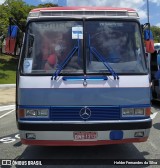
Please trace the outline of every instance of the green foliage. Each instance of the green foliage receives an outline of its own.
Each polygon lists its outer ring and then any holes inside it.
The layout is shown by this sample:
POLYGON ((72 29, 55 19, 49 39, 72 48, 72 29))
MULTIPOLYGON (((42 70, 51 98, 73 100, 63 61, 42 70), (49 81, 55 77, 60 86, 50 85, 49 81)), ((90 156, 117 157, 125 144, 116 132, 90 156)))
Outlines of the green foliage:
POLYGON ((26 19, 29 12, 32 8, 23 1, 21 0, 6 0, 5 5, 9 7, 7 9, 8 11, 9 15, 10 13, 10 17, 12 17, 21 25, 23 26, 21 28, 25 27, 26 19))
MULTIPOLYGON (((7 32, 9 24, 9 18, 11 17, 15 19, 18 24, 19 24, 21 29, 23 29, 24 28, 26 24, 26 20, 29 12, 34 8, 50 7, 54 7, 58 5, 56 5, 51 3, 43 4, 41 4, 37 6, 32 6, 27 4, 22 0, 7 0, 1 5, 0 6, 0 49, 1 47, 1 41, 2 35, 7 35, 7 32)), ((0 84, 4 84, 15 83, 16 79, 16 70, 18 62, 18 58, 14 56, 10 56, 2 54, 0 54, 0 84)), ((22 38, 22 34, 19 34, 19 38, 21 35, 21 39, 20 37, 19 40, 20 42, 22 38)))
POLYGON ((7 29, 9 25, 9 17, 10 17, 14 18, 17 22, 18 23, 20 24, 20 28, 23 30, 26 24, 26 20, 29 12, 34 8, 51 7, 56 7, 57 5, 51 3, 41 4, 37 6, 32 6, 27 4, 22 0, 7 0, 1 5, 0 6, 0 37, 2 34, 6 35, 7 33, 7 29))
POLYGON ((9 19, 8 21, 9 15, 7 12, 7 7, 3 5, 0 5, 0 12, 1 10, 0 15, 0 37, 2 34, 6 34, 8 23, 9 25, 9 19))
POLYGON ((157 43, 155 42, 160 42, 160 27, 155 26, 151 26, 152 34, 153 32, 154 42, 157 43))
POLYGON ((50 3, 45 3, 47 4, 40 4, 36 7, 38 8, 51 7, 57 7, 58 5, 50 3))
POLYGON ((0 53, 0 84, 11 84, 16 82, 16 71, 18 63, 18 58, 16 57, 6 55, 2 54, 2 56, 0 53))
POLYGON ((1 10, 0 19, 0 35, 3 34, 7 35, 6 34, 7 32, 7 28, 9 25, 9 17, 11 17, 15 19, 21 26, 20 28, 24 28, 26 23, 26 19, 29 12, 33 7, 34 6, 30 6, 26 4, 23 0, 7 0, 1 5, 0 6, 0 12, 1 10))

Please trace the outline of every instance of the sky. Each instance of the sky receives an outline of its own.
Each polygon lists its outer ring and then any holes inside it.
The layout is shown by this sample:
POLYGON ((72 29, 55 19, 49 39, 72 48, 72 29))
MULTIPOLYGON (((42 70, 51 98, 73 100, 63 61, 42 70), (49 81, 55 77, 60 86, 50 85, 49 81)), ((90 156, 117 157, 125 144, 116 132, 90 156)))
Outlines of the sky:
MULTIPOLYGON (((41 3, 47 3, 49 2, 60 5, 61 6, 104 6, 123 7, 127 7, 135 9, 138 11, 140 18, 140 22, 143 24, 147 22, 148 21, 147 16, 147 1, 149 2, 149 16, 151 25, 158 26, 160 27, 160 0, 24 0, 27 4, 37 5, 41 3)), ((0 0, 0 4, 1 4, 6 0, 0 0)))

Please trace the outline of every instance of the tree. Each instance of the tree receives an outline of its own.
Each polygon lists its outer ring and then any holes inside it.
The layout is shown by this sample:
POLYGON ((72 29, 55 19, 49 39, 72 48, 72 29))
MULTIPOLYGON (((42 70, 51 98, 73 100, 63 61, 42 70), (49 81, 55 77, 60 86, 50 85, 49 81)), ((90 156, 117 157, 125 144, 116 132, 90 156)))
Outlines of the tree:
MULTIPOLYGON (((3 37, 0 41, 0 47, 2 43, 3 38, 4 40, 4 35, 6 37, 7 35, 9 23, 9 18, 11 17, 15 19, 19 26, 21 30, 24 29, 24 28, 26 24, 26 20, 29 12, 35 6, 30 6, 26 4, 23 0, 7 0, 1 5, 0 6, 0 37, 3 37)), ((22 39, 22 33, 19 33, 19 37, 16 44, 20 44, 22 39)))
POLYGON ((152 34, 153 32, 154 42, 157 43, 155 42, 160 42, 160 27, 155 26, 151 26, 152 34))
MULTIPOLYGON (((6 37, 7 35, 9 23, 9 18, 11 17, 15 19, 19 26, 21 30, 24 30, 26 24, 26 20, 29 13, 33 8, 51 7, 55 7, 58 5, 50 3, 42 4, 41 4, 37 6, 32 6, 27 4, 22 0, 5 0, 5 2, 1 5, 0 6, 0 45, 1 47, 2 40, 4 37, 4 36, 6 37)), ((22 38, 22 33, 20 33, 18 38, 21 42, 22 38)))
POLYGON ((0 15, 0 36, 1 36, 5 34, 6 34, 8 23, 9 22, 8 17, 7 8, 6 10, 7 7, 3 5, 0 5, 0 12, 1 10, 0 15))
POLYGON ((4 4, 3 3, 2 8, 4 8, 4 12, 7 13, 7 18, 6 16, 2 19, 6 20, 7 24, 8 27, 9 23, 9 17, 11 17, 15 19, 21 26, 20 28, 23 29, 25 27, 26 21, 29 11, 33 8, 34 8, 34 6, 30 6, 26 4, 23 0, 6 0, 4 4))
POLYGON ((40 4, 36 7, 38 8, 51 7, 57 7, 59 5, 50 3, 46 3, 44 4, 40 4))
POLYGON ((7 29, 9 25, 9 17, 11 17, 15 19, 21 26, 19 27, 23 30, 26 24, 26 20, 29 12, 34 8, 50 7, 54 7, 58 6, 58 5, 50 3, 42 4, 37 5, 39 6, 32 6, 27 4, 22 0, 7 0, 1 5, 0 6, 0 37, 3 34, 7 35, 7 29))

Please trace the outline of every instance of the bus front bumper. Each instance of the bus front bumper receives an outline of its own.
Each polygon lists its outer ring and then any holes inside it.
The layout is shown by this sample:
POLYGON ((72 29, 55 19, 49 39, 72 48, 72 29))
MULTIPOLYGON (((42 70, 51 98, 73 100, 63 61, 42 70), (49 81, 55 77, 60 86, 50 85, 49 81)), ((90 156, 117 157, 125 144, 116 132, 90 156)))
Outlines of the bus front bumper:
POLYGON ((104 123, 77 123, 57 123, 51 122, 47 123, 43 123, 37 122, 39 123, 23 121, 24 122, 18 122, 18 127, 20 131, 21 142, 24 144, 31 145, 54 146, 89 146, 96 145, 117 144, 126 143, 139 142, 143 142, 147 140, 149 135, 150 129, 152 125, 152 120, 150 119, 144 119, 146 120, 132 121, 112 121, 104 123))

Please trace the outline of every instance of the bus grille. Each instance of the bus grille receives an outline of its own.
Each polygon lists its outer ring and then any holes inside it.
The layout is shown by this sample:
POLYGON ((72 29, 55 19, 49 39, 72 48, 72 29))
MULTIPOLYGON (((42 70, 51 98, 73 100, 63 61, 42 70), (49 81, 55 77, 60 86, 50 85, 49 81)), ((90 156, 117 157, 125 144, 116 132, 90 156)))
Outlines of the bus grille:
POLYGON ((116 106, 95 107, 91 107, 87 106, 91 112, 91 116, 89 118, 85 119, 80 116, 80 111, 85 107, 51 107, 50 112, 50 119, 54 121, 81 121, 85 120, 90 121, 110 120, 119 120, 120 118, 120 107, 116 106))

